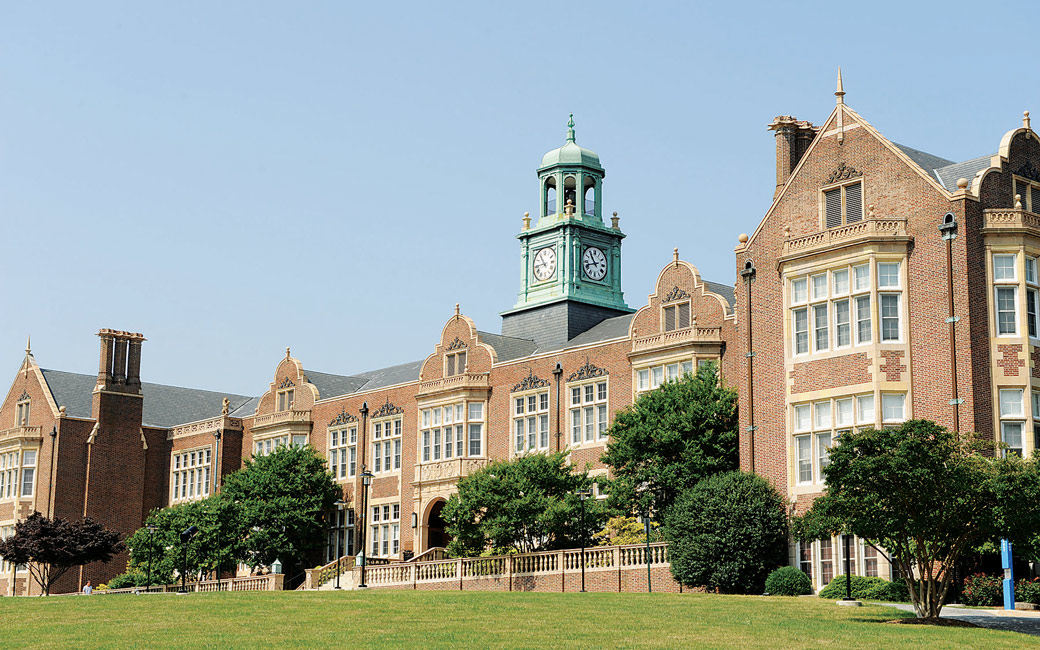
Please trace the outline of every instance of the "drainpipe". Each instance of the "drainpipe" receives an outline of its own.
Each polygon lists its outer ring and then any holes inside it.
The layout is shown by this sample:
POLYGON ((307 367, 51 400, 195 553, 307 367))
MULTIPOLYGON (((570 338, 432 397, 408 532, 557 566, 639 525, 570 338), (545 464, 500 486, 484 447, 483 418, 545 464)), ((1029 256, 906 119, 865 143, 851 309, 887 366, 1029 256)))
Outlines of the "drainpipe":
POLYGON ((948 316, 945 321, 948 325, 950 353, 950 364, 952 377, 951 386, 951 396, 949 403, 953 408, 953 428, 954 432, 959 432, 959 407, 963 400, 958 397, 957 370, 957 361, 955 337, 955 324, 960 320, 954 313, 953 271, 952 258, 952 243, 957 235, 957 227, 956 216, 951 212, 947 212, 944 216, 939 229, 946 244, 946 266, 948 305, 948 316))
POLYGON ((747 259, 740 273, 746 284, 747 288, 746 350, 746 358, 748 397, 748 412, 749 424, 747 428, 749 443, 749 471, 755 474, 755 432, 757 428, 754 423, 753 394, 753 361, 755 354, 752 348, 752 285, 756 272, 752 259, 747 259))
POLYGON ((556 452, 560 452, 562 447, 561 444, 561 422, 560 399, 560 387, 563 371, 561 363, 557 362, 552 372, 554 379, 555 386, 556 420, 556 452))

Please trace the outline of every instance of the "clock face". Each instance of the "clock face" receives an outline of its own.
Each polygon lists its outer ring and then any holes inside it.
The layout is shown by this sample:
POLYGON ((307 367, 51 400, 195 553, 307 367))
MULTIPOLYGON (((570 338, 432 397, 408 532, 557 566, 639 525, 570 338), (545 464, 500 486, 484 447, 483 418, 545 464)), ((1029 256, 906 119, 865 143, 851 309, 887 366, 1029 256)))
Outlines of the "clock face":
POLYGON ((597 280, 601 280, 605 277, 607 269, 607 264, 605 254, 598 248, 590 247, 585 250, 582 259, 582 264, 584 272, 590 279, 597 280))
POLYGON ((539 250, 536 254, 534 260, 534 274, 537 279, 543 281, 553 277, 556 269, 556 256, 554 248, 550 247, 546 247, 539 250))

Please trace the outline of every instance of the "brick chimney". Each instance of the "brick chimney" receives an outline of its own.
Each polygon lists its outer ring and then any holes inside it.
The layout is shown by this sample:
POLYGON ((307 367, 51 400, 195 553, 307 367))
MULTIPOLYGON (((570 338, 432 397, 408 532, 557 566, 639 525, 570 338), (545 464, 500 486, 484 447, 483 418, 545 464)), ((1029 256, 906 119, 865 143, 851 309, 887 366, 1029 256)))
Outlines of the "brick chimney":
POLYGON ((777 196, 815 137, 819 129, 810 122, 798 120, 792 116, 781 115, 774 118, 767 128, 776 132, 776 186, 773 198, 777 196))
POLYGON ((141 344, 145 339, 142 334, 116 330, 105 328, 98 332, 101 343, 100 363, 96 390, 103 390, 134 394, 140 394, 141 383, 140 378, 141 344))

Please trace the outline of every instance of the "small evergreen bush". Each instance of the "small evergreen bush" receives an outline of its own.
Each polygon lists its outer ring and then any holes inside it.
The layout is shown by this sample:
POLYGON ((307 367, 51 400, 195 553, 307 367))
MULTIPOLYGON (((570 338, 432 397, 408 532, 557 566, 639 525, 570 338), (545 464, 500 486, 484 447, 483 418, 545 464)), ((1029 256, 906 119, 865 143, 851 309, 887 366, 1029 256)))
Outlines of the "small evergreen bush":
POLYGON ((786 564, 788 547, 787 502, 771 484, 758 475, 736 471, 706 478, 680 495, 665 517, 666 537, 670 540, 669 555, 673 575, 678 582, 689 587, 705 587, 723 592, 759 594, 763 592, 766 577, 775 569, 786 564))
MULTIPOLYGON (((879 577, 869 577, 853 575, 851 579, 851 590, 853 598, 859 600, 890 602, 909 602, 910 598, 905 582, 901 581, 889 581, 879 577)), ((819 597, 834 600, 840 600, 846 598, 846 579, 845 575, 838 575, 820 592, 819 597)))
POLYGON ((1001 578, 979 573, 968 577, 964 582, 961 597, 963 604, 973 606, 999 606, 1003 601, 1001 578))
POLYGON ((799 569, 791 566, 783 566, 770 573, 765 582, 765 592, 770 595, 791 596, 799 596, 813 593, 812 585, 809 576, 799 569))

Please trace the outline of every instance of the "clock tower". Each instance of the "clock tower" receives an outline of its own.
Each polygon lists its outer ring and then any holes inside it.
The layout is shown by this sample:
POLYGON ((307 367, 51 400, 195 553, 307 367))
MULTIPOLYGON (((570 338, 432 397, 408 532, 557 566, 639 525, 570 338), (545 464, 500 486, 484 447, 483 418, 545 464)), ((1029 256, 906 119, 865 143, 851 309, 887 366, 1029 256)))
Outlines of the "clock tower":
POLYGON ((609 226, 602 219, 603 202, 602 183, 605 172, 596 153, 576 145, 573 116, 570 116, 565 145, 545 154, 537 171, 539 186, 539 215, 533 225, 529 216, 525 214, 523 231, 517 236, 521 244, 521 288, 516 305, 503 313, 503 335, 532 339, 543 348, 562 344, 606 319, 633 312, 624 302, 621 286, 621 241, 625 236, 619 229, 617 216, 613 217, 609 226))

